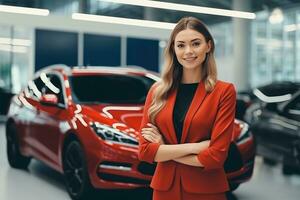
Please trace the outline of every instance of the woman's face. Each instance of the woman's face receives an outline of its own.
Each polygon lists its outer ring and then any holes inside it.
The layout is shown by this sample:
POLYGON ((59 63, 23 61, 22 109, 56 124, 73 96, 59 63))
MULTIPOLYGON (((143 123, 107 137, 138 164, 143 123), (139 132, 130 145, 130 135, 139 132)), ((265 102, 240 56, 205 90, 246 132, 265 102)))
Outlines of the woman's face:
POLYGON ((182 66, 187 69, 193 69, 201 66, 205 59, 207 53, 210 51, 211 45, 210 41, 208 42, 207 42, 202 34, 194 30, 190 29, 186 29, 181 31, 177 34, 175 38, 174 45, 175 52, 177 59, 182 66))

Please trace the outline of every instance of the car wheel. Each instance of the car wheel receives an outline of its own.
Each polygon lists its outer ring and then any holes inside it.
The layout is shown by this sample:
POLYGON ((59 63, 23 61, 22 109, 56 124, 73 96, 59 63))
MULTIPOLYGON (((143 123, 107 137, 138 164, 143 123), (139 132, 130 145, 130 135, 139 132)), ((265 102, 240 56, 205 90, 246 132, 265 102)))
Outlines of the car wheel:
POLYGON ((16 127, 12 124, 11 124, 7 126, 6 134, 7 144, 6 143, 7 151, 7 158, 10 166, 14 168, 21 169, 27 169, 30 162, 31 158, 24 156, 20 153, 19 143, 18 140, 16 127))
POLYGON ((271 166, 273 166, 277 164, 277 162, 271 159, 267 158, 263 158, 263 162, 268 165, 271 166))
POLYGON ((239 183, 231 183, 229 184, 230 188, 231 193, 232 192, 236 190, 240 185, 239 183))
POLYGON ((87 199, 91 196, 94 191, 94 189, 91 184, 89 179, 88 170, 87 172, 86 162, 82 147, 78 141, 74 140, 67 145, 63 156, 63 163, 64 177, 67 189, 68 192, 72 199, 77 200, 87 199))

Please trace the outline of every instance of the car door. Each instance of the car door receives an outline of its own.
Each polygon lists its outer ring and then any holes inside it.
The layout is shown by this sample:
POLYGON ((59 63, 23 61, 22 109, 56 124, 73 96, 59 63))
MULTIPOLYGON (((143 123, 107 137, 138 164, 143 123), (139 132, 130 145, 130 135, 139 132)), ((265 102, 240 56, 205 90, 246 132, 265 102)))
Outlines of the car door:
POLYGON ((37 113, 35 123, 35 129, 32 133, 32 137, 34 137, 36 141, 35 146, 39 151, 39 158, 56 169, 58 167, 59 159, 58 155, 59 149, 59 145, 60 137, 63 132, 63 124, 65 124, 68 116, 67 110, 67 106, 65 98, 65 90, 62 77, 60 74, 52 73, 44 74, 42 76, 45 83, 45 86, 42 91, 42 95, 49 94, 53 94, 57 96, 58 100, 58 105, 51 105, 40 102, 37 113))
POLYGON ((44 84, 40 78, 41 77, 37 77, 30 81, 29 80, 27 87, 22 91, 18 97, 19 103, 20 101, 19 109, 15 118, 18 126, 18 130, 21 148, 23 148, 24 146, 23 152, 25 150, 29 150, 30 154, 34 154, 35 150, 34 147, 35 139, 31 137, 32 133, 34 129, 36 118, 36 116, 39 104, 39 100, 41 96, 42 89, 44 86, 44 84))
POLYGON ((295 122, 290 119, 284 114, 279 110, 273 110, 263 109, 261 114, 258 120, 253 124, 252 129, 256 137, 257 143, 258 144, 257 149, 258 154, 262 155, 267 158, 273 160, 282 161, 290 155, 291 149, 291 144, 297 137, 295 134, 295 122))
POLYGON ((293 97, 283 108, 283 110, 282 115, 286 117, 289 121, 289 125, 293 131, 292 133, 294 137, 294 139, 290 144, 290 154, 289 158, 290 158, 287 162, 294 164, 299 165, 300 161, 300 91, 293 96, 293 97))
POLYGON ((298 92, 292 99, 289 103, 284 106, 283 111, 284 109, 283 115, 292 120, 296 121, 296 126, 297 124, 299 128, 300 116, 300 92, 298 92))

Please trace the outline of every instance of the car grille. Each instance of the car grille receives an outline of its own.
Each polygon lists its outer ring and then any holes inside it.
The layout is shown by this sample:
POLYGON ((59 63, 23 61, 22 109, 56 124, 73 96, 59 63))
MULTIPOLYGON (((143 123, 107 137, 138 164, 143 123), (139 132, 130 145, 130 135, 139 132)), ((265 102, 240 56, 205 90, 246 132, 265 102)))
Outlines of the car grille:
POLYGON ((117 175, 105 173, 98 173, 98 177, 103 180, 107 181, 116 182, 124 183, 141 184, 146 185, 150 184, 150 180, 146 180, 140 179, 124 176, 117 175))

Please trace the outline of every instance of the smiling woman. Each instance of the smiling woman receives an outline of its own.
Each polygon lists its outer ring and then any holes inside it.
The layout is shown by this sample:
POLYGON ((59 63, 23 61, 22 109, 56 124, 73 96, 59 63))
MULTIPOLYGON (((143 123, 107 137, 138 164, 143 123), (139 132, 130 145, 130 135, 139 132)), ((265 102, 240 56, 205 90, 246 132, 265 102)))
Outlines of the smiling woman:
POLYGON ((185 17, 178 22, 173 31, 165 51, 165 64, 161 79, 150 90, 147 96, 144 111, 144 115, 141 125, 141 133, 139 143, 139 159, 149 162, 158 162, 157 167, 150 186, 154 189, 153 196, 154 200, 168 199, 179 200, 226 200, 225 192, 230 190, 223 167, 224 161, 226 160, 233 132, 234 124, 236 93, 232 84, 217 80, 217 72, 214 57, 214 40, 205 25, 198 19, 191 17, 185 17))
POLYGON ((179 63, 181 64, 186 72, 182 78, 182 82, 184 83, 188 81, 187 79, 189 79, 193 78, 192 82, 199 82, 199 80, 197 80, 198 76, 201 72, 200 73, 201 68, 198 67, 203 65, 203 63, 206 58, 207 54, 210 50, 211 46, 211 41, 206 42, 206 41, 203 35, 197 31, 191 29, 187 29, 178 33, 176 37, 175 38, 175 53, 179 63), (199 73, 194 73, 195 71, 196 69, 199 73))

